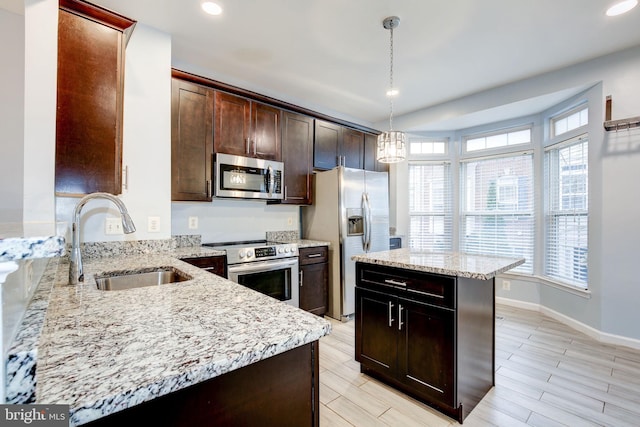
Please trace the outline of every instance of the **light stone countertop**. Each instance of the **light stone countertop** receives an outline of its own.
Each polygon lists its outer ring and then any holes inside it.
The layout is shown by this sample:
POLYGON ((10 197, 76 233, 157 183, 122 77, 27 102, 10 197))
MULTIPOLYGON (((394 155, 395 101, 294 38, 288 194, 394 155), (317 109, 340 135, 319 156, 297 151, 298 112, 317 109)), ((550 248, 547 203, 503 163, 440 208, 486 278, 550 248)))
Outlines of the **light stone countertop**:
POLYGON ((453 276, 484 280, 490 279, 501 273, 525 263, 525 258, 510 258, 490 256, 475 255, 457 252, 414 252, 407 248, 377 252, 353 256, 353 261, 439 274, 453 276))
POLYGON ((280 242, 283 243, 296 243, 298 246, 298 248, 306 248, 324 246, 330 246, 330 242, 305 239, 297 239, 295 240, 291 240, 284 242, 280 242))
MULTIPOLYGON (((193 247, 175 249, 169 254, 145 254, 85 260, 85 283, 77 286, 68 285, 68 261, 63 259, 52 264, 45 275, 51 287, 46 306, 39 311, 40 329, 34 321, 30 337, 23 337, 23 347, 17 346, 19 357, 15 358, 13 395, 28 396, 35 379, 29 367, 36 369, 35 403, 49 404, 62 403, 71 405, 70 425, 79 425, 206 380, 319 339, 330 332, 330 323, 320 317, 295 308, 186 263, 177 258, 221 253, 207 248, 193 247), (98 291, 93 276, 115 271, 132 271, 160 266, 173 267, 193 277, 190 281, 122 291, 98 291), (29 352, 28 343, 36 349, 29 352)), ((44 283, 44 295, 48 292, 44 283)))
POLYGON ((34 258, 42 258, 57 257, 63 255, 65 251, 65 241, 63 234, 65 223, 53 224, 43 224, 39 223, 35 224, 23 223, 0 223, 0 262, 34 258))

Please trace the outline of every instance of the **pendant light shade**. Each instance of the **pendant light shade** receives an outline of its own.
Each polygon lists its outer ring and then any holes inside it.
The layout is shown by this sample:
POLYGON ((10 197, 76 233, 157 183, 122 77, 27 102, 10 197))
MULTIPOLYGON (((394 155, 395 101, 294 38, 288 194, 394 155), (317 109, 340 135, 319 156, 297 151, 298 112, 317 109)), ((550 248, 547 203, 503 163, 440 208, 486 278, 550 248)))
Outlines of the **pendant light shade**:
POLYGON ((397 163, 405 160, 406 156, 406 140, 404 132, 390 130, 379 135, 377 139, 377 161, 384 163, 397 163))
POLYGON ((388 92, 390 103, 389 131, 381 133, 377 139, 377 153, 376 157, 378 162, 385 163, 396 163, 406 160, 406 138, 403 132, 393 130, 393 98, 397 93, 393 85, 393 29, 399 25, 400 19, 395 16, 384 18, 383 23, 384 28, 390 30, 390 84, 388 92))

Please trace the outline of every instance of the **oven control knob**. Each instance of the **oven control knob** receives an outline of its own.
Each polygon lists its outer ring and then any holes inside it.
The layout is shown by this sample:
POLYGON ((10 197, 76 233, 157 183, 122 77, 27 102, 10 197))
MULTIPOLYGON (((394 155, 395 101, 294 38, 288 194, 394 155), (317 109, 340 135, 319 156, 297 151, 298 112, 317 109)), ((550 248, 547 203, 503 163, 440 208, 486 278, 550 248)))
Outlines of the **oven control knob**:
POLYGON ((283 252, 284 254, 284 248, 280 247, 278 249, 278 253, 282 254, 283 252))
POLYGON ((289 247, 285 247, 285 253, 289 253, 290 252, 290 248, 289 247))
POLYGON ((246 256, 248 257, 246 258, 251 258, 253 256, 253 252, 250 250, 248 250, 246 256))
POLYGON ((245 257, 246 253, 244 250, 240 250, 238 254, 241 259, 245 257))

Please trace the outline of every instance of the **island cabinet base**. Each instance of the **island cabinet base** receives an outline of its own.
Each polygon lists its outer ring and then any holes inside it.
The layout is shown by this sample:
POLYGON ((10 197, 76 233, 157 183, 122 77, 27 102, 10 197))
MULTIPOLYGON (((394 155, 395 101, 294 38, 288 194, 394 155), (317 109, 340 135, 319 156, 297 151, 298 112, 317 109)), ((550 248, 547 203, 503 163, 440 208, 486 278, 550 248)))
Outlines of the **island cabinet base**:
POLYGON ((461 423, 485 395, 494 385, 495 314, 494 279, 483 280, 426 273, 413 270, 356 262, 355 358, 361 365, 361 372, 379 379, 438 410, 461 423))
POLYGON ((319 426, 319 383, 318 342, 315 341, 215 378, 91 422, 90 426, 194 426, 319 426))

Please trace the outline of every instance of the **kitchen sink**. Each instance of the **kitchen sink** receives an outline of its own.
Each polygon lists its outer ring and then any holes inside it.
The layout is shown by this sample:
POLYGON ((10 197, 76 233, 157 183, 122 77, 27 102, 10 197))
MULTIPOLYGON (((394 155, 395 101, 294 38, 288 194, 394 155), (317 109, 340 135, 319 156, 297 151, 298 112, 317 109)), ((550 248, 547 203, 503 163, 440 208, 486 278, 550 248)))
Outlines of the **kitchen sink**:
POLYGON ((152 269, 136 271, 137 272, 114 272, 95 277, 96 283, 99 290, 110 291, 162 285, 190 280, 193 278, 185 273, 172 267, 161 267, 152 269))

